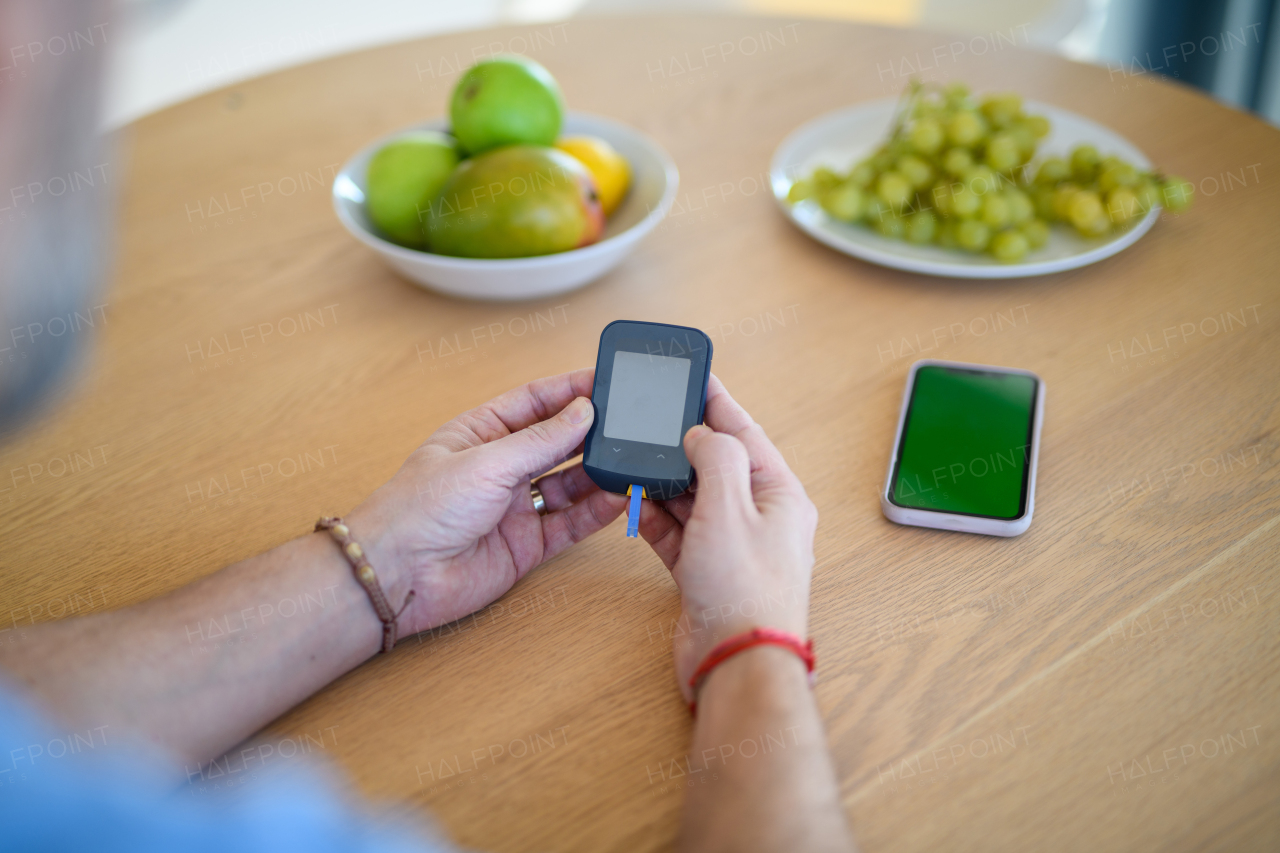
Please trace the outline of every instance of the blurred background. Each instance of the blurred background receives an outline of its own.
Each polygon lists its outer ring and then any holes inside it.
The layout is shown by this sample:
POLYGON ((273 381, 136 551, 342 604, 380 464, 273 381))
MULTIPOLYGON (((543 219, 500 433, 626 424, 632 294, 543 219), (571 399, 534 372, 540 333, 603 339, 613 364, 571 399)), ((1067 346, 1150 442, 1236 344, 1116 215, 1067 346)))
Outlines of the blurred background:
POLYGON ((762 15, 827 18, 977 35, 1016 29, 1021 43, 1106 67, 1119 78, 1161 73, 1203 89, 1222 102, 1253 112, 1280 126, 1280 0, 793 0, 401 0, 122 0, 105 121, 112 128, 191 96, 287 66, 374 45, 500 24, 538 23, 580 16, 668 11, 753 13, 762 15))

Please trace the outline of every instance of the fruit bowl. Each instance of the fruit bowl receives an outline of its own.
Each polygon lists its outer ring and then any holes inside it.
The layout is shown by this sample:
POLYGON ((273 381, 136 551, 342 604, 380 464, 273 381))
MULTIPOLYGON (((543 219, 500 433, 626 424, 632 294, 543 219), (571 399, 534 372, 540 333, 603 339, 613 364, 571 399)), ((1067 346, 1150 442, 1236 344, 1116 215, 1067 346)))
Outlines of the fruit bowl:
POLYGON ((609 217, 601 240, 591 245, 555 254, 509 259, 481 259, 447 256, 398 246, 377 234, 364 210, 366 168, 373 155, 390 140, 410 130, 448 130, 448 120, 442 118, 402 130, 371 143, 346 162, 335 178, 332 192, 336 214, 348 231, 411 281, 436 291, 465 298, 492 300, 524 300, 554 295, 581 287, 611 270, 667 215, 678 188, 678 170, 669 155, 648 137, 618 122, 589 114, 566 112, 561 134, 602 137, 629 161, 632 172, 631 189, 619 208, 609 217))

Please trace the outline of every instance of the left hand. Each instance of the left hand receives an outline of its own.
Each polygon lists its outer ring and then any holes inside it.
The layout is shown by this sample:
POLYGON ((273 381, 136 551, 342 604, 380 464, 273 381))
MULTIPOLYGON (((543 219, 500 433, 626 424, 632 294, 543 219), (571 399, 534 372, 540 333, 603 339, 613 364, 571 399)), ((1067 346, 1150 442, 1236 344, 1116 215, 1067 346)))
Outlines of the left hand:
POLYGON ((393 608, 398 609, 410 587, 417 595, 398 623, 403 637, 468 615, 496 600, 533 568, 609 524, 625 510, 627 497, 600 490, 586 475, 580 462, 538 481, 549 513, 541 518, 533 508, 530 481, 581 452, 581 445, 595 417, 590 398, 595 371, 589 368, 535 381, 506 393, 449 421, 413 452, 399 471, 347 517, 353 535, 364 547, 393 608))

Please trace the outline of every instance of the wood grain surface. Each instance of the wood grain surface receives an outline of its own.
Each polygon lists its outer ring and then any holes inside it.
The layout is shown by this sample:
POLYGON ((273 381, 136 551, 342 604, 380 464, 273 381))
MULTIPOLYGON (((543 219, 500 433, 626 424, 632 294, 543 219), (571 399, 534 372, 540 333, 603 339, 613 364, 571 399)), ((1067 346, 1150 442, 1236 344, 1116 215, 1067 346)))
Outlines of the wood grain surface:
MULTIPOLYGON (((55 616, 139 602, 308 530, 318 515, 349 511, 445 419, 522 382, 593 363, 600 328, 618 317, 697 325, 714 337, 716 371, 786 454, 821 511, 811 614, 821 670, 817 689, 851 822, 865 850, 1280 850, 1280 615, 1277 611, 1280 243, 1275 240, 1278 130, 1168 79, 1083 65, 1026 49, 1017 30, 971 38, 823 22, 739 17, 585 18, 451 35, 324 60, 194 99, 129 126, 108 172, 119 195, 118 253, 84 368, 45 417, 0 447, 0 503, 7 511, 0 561, 1 642, 20 642, 23 627, 55 616), (1110 126, 1200 190, 1190 212, 1164 218, 1130 250, 1088 268, 1043 278, 990 282, 947 281, 876 268, 823 248, 790 225, 775 207, 764 177, 772 149, 796 126, 831 109, 896 93, 921 66, 925 76, 1052 102, 1110 126), (682 187, 673 213, 619 269, 587 288, 554 300, 481 304, 435 296, 400 279, 342 230, 329 205, 329 181, 347 156, 377 136, 442 113, 459 70, 490 51, 523 49, 557 75, 571 108, 618 118, 654 137, 678 162, 682 187), (882 517, 877 502, 907 369, 922 355, 1031 369, 1048 385, 1036 521, 1014 540, 898 527, 882 517)), ((677 827, 690 727, 673 678, 669 643, 679 599, 667 572, 644 544, 624 538, 622 521, 530 575, 476 617, 406 640, 273 723, 264 738, 308 743, 351 775, 359 791, 399 813, 433 816, 459 843, 494 851, 665 850, 677 827)))

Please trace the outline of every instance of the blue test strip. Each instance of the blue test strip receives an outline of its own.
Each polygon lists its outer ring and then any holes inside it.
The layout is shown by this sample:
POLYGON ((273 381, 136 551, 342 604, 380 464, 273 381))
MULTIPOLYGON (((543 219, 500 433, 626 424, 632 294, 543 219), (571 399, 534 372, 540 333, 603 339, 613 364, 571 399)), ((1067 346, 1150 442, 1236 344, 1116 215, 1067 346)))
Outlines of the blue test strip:
POLYGON ((630 538, 638 537, 639 533, 640 513, 641 500, 643 493, 643 487, 636 485, 631 485, 628 490, 630 495, 630 500, 626 536, 630 538))

